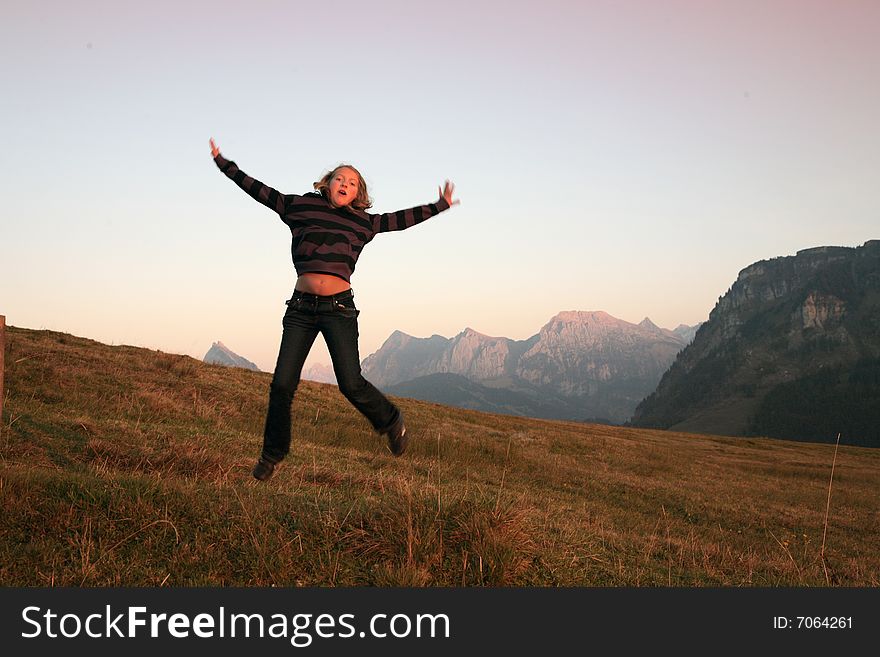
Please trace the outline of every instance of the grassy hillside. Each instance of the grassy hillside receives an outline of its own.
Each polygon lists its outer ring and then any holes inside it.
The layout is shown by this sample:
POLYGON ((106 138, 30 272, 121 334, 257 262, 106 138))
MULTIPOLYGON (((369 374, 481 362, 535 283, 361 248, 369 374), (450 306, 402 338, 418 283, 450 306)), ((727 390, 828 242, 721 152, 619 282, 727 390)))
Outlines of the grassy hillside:
POLYGON ((295 436, 292 454, 268 483, 259 484, 249 474, 259 448, 270 374, 207 365, 190 358, 130 347, 113 347, 64 334, 8 328, 6 358, 6 402, 0 428, 0 580, 3 585, 167 586, 222 585, 634 586, 877 585, 880 580, 880 520, 877 503, 880 478, 880 450, 840 446, 835 468, 823 563, 820 553, 834 446, 756 439, 738 439, 527 419, 474 412, 400 399, 415 441, 406 455, 396 460, 334 386, 304 382, 294 405, 295 436))

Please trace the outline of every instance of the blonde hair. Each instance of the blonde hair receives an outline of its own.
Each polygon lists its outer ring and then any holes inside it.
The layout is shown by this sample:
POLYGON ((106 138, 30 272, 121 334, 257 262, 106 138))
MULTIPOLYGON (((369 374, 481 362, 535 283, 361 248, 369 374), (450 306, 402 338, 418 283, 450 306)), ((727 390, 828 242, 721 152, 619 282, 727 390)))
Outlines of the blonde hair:
POLYGON ((349 164, 340 164, 327 173, 318 181, 313 183, 314 189, 320 193, 324 198, 329 200, 329 183, 340 169, 347 168, 353 171, 357 174, 359 181, 357 195, 349 206, 359 210, 365 210, 372 207, 372 199, 370 198, 366 183, 363 177, 355 167, 349 164))

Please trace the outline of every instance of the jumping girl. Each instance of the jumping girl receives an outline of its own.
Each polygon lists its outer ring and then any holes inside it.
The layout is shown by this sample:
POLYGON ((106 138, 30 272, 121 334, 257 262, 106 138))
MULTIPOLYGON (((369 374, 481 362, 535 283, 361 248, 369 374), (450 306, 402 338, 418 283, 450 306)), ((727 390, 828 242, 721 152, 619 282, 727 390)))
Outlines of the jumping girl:
POLYGON ((358 325, 350 279, 362 249, 378 233, 409 228, 457 204, 453 197, 454 186, 447 180, 437 202, 391 213, 373 214, 366 212, 372 204, 365 181, 352 165, 341 164, 314 183, 314 191, 302 195, 281 193, 242 172, 233 161, 225 160, 212 138, 211 151, 218 168, 252 197, 278 214, 292 232, 292 258, 298 277, 284 317, 281 345, 270 389, 262 452, 253 470, 253 477, 264 482, 271 477, 277 465, 289 452, 291 440, 291 406, 305 360, 319 332, 324 336, 332 361, 340 392, 367 418, 378 433, 387 436, 389 448, 396 457, 402 455, 407 447, 408 437, 401 411, 362 376, 358 348, 358 325))

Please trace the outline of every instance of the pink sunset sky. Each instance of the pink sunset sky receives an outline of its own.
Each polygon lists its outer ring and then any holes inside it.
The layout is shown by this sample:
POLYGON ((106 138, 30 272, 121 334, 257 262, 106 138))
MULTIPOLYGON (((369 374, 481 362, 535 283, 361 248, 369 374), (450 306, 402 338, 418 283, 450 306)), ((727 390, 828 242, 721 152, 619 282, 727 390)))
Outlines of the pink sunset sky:
MULTIPOLYGON (((54 329, 114 344, 132 344, 201 358, 217 339, 265 370, 272 370, 281 334, 281 318, 295 281, 287 226, 225 178, 210 160, 209 137, 248 174, 287 193, 304 193, 324 171, 345 160, 357 165, 370 185, 377 212, 431 202, 444 179, 454 180, 462 205, 408 231, 377 237, 364 251, 352 281, 361 315, 361 357, 375 351, 395 328, 416 336, 454 335, 465 328, 518 339, 529 337, 561 310, 602 310, 633 323, 647 316, 664 328, 703 321, 743 268, 756 261, 820 245, 855 246, 880 236, 880 130, 880 3, 871 1, 569 2, 342 2, 328 3, 268 2, 36 2, 7 5, 0 28, 3 205, 0 217, 0 312, 11 326, 54 329)), ((318 344, 308 364, 330 360, 318 344)))

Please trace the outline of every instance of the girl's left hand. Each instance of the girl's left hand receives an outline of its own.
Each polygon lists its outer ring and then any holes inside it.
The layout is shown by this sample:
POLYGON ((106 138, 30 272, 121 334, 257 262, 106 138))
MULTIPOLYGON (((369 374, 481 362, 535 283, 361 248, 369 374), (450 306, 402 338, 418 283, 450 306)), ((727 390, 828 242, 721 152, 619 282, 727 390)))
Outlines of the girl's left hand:
POLYGON ((440 197, 445 200, 450 207, 461 202, 457 199, 453 200, 454 186, 451 182, 447 180, 443 189, 437 188, 440 193, 440 197))

